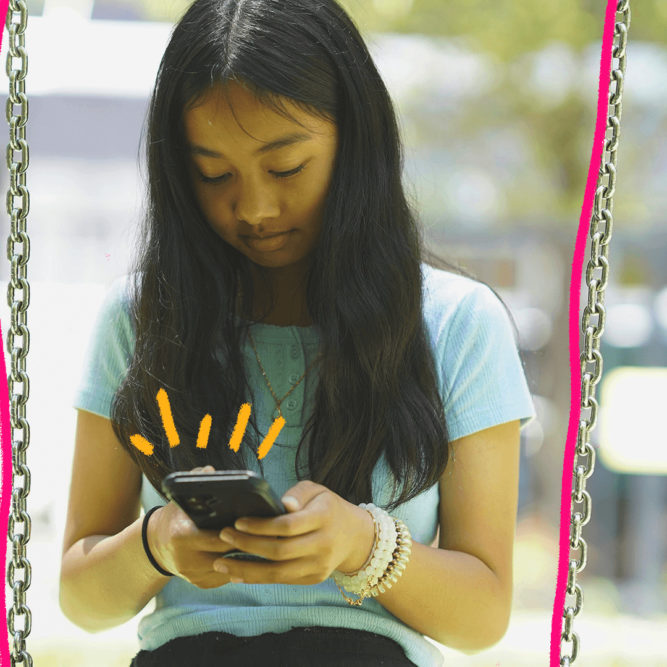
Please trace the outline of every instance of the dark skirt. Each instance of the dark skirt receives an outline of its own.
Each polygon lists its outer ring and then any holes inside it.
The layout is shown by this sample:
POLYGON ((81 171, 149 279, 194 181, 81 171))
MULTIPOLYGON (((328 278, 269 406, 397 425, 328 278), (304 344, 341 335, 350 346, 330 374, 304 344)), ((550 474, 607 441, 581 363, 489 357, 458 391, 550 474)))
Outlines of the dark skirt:
POLYGON ((381 665, 387 667, 415 667, 414 663, 407 659, 401 646, 389 638, 374 633, 343 628, 315 627, 301 627, 282 633, 266 633, 258 636, 240 637, 221 632, 209 632, 199 635, 176 638, 152 651, 141 650, 132 660, 130 667, 247 667, 261 665, 265 667, 372 667, 381 665))

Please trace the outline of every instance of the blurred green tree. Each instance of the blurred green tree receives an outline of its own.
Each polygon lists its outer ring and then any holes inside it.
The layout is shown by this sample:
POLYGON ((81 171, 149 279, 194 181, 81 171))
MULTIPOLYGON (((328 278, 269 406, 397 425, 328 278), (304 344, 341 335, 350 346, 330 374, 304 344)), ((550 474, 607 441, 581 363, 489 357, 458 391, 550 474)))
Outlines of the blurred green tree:
MULTIPOLYGON (((524 52, 537 50, 552 41, 562 41, 580 49, 601 36, 602 22, 606 5, 605 0, 561 0, 557 3, 536 3, 529 0, 425 0, 339 0, 363 31, 413 33, 465 38, 473 49, 492 53, 504 60, 510 60, 524 52)), ((667 2, 663 0, 642 0, 637 6, 632 27, 635 40, 663 43, 667 32, 667 2)), ((190 4, 192 0, 116 0, 112 3, 140 8, 146 20, 175 21, 190 4)), ((111 0, 104 0, 104 4, 112 4, 111 0)))

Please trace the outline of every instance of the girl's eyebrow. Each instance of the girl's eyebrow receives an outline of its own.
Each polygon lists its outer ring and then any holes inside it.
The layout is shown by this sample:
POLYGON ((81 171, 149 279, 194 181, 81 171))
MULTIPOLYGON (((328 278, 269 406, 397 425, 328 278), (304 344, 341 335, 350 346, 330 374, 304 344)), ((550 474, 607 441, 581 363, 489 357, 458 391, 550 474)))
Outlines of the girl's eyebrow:
MULTIPOLYGON (((263 154, 297 143, 307 141, 313 139, 312 135, 304 133, 294 133, 265 144, 255 151, 255 155, 263 154)), ((224 155, 220 153, 199 145, 190 144, 190 152, 194 154, 215 158, 224 158, 226 159, 224 155)))

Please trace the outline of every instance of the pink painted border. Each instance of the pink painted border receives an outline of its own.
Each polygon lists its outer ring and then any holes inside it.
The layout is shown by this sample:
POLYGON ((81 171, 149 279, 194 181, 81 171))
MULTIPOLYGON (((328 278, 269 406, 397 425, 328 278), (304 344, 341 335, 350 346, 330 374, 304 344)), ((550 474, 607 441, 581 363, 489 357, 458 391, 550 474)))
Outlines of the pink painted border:
MULTIPOLYGON (((12 456, 11 433, 7 376, 4 353, 5 345, 5 340, 0 322, 0 341, 2 341, 2 350, 0 350, 0 447, 2 463, 2 482, 0 488, 0 524, 3 528, 3 535, 7 536, 12 484, 12 456), (9 489, 10 493, 5 492, 9 489)), ((7 616, 5 594, 3 585, 3 594, 0 596, 3 622, 0 632, 0 665, 10 665, 10 659, 8 639, 7 616)), ((5 548, 0 550, 0 563, 4 582, 6 573, 6 554, 9 541, 5 540, 5 548)), ((9 0, 0 0, 0 16, 2 16, 2 25, 5 25, 8 8, 9 0)), ((0 54, 2 51, 2 45, 3 33, 0 29, 0 54)))
MULTIPOLYGON (((8 386, 4 352, 5 346, 5 340, 2 329, 2 325, 0 322, 0 338, 2 345, 0 352, 0 433, 2 468, 2 484, 0 488, 0 523, 3 528, 3 535, 7 536, 12 484, 12 454, 8 386), (10 489, 10 493, 5 492, 10 489)), ((10 665, 10 660, 8 639, 7 614, 4 587, 1 599, 2 616, 4 620, 0 634, 0 665, 10 665)), ((2 569, 4 582, 6 573, 6 553, 9 543, 8 538, 5 542, 5 548, 0 551, 0 564, 2 569)))
POLYGON ((562 476, 558 571, 552 619, 550 650, 550 667, 560 667, 560 639, 567 581, 570 549, 569 544, 569 533, 571 508, 572 472, 580 418, 581 386, 580 347, 580 304, 583 263, 590 228, 590 224, 599 169, 603 152, 608 110, 608 101, 617 0, 608 0, 605 17, 602 45, 598 91, 597 116, 590 164, 573 257, 570 287, 569 316, 569 348, 571 387, 571 401, 569 422, 565 448, 562 476))

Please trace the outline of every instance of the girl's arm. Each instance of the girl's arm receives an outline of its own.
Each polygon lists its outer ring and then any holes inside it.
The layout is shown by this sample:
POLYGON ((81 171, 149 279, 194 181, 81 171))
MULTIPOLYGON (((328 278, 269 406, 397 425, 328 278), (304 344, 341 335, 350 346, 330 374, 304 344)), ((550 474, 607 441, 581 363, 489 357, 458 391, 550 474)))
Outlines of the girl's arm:
MULTIPOLYGON (((144 550, 141 533, 144 517, 140 517, 141 470, 116 438, 109 420, 81 409, 78 415, 70 492, 61 563, 59 597, 60 607, 68 619, 88 632, 96 632, 116 626, 133 618, 171 579, 154 568, 144 550)), ((150 516, 147 526, 147 541, 150 552, 162 568, 203 589, 216 588, 230 582, 229 578, 214 571, 212 562, 230 549, 219 540, 218 531, 198 529, 189 517, 171 501, 150 516)))
MULTIPOLYGON (((403 574, 389 591, 375 598, 389 611, 407 625, 441 643, 464 652, 480 651, 498 642, 507 630, 512 600, 512 561, 518 494, 519 450, 519 422, 515 421, 484 430, 451 443, 452 458, 440 482, 440 548, 413 543, 410 559, 403 574)), ((373 543, 373 525, 369 515, 319 484, 300 482, 285 494, 296 498, 296 504, 283 499, 291 514, 273 519, 244 519, 237 522, 235 529, 225 529, 220 535, 241 550, 262 555, 275 562, 261 563, 218 561, 233 580, 251 583, 275 583, 312 584, 326 579, 333 570, 353 571, 364 565, 373 543)))
POLYGON ((502 638, 508 628, 512 599, 513 552, 518 496, 519 452, 519 422, 514 421, 487 429, 452 442, 453 456, 440 483, 440 536, 439 549, 414 543, 408 564, 403 574, 390 590, 375 598, 389 611, 411 627, 447 646, 464 652, 475 652, 492 646, 502 638))
MULTIPOLYGON (((67 515, 63 540, 59 593, 60 608, 70 621, 89 632, 101 631, 125 622, 138 613, 169 580, 152 566, 144 553, 141 536, 140 500, 141 472, 115 437, 109 419, 79 409, 67 515)), ((158 517, 151 515, 149 529, 158 517)))
POLYGON ((143 517, 136 520, 116 535, 90 535, 75 542, 63 555, 61 569, 59 598, 61 610, 69 620, 84 630, 93 633, 109 629, 132 619, 163 588, 170 578, 159 573, 149 562, 144 551, 141 536, 143 517))

